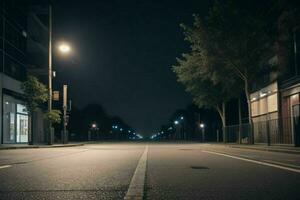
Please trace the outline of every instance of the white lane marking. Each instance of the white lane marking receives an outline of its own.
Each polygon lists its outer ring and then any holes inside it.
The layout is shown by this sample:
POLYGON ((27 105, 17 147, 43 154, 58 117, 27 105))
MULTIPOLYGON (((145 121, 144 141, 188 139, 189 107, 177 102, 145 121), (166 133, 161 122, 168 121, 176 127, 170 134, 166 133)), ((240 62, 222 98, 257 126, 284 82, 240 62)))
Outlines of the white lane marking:
POLYGON ((4 166, 0 166, 0 169, 9 168, 13 166, 10 165, 2 165, 4 166))
POLYGON ((142 200, 144 195, 144 189, 146 172, 147 162, 148 149, 148 145, 147 145, 139 161, 133 176, 130 183, 128 190, 125 197, 123 198, 126 200, 142 200))
POLYGON ((276 164, 290 167, 295 168, 299 168, 300 170, 300 166, 298 165, 297 165, 286 163, 276 161, 268 160, 262 160, 269 163, 272 163, 276 164))
POLYGON ((202 152, 218 155, 219 155, 232 158, 245 161, 254 163, 258 164, 272 167, 285 170, 294 172, 299 173, 300 173, 300 169, 296 169, 292 168, 270 163, 260 161, 249 159, 236 156, 225 154, 212 151, 207 151, 203 150, 202 152))

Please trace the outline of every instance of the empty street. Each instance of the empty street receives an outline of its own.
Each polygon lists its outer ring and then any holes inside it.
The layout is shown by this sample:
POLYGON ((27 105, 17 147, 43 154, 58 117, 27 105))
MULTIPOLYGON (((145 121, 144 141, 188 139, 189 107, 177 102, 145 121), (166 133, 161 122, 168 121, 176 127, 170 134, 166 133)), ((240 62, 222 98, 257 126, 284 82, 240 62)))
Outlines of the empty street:
POLYGON ((0 150, 0 199, 116 199, 255 199, 298 199, 300 195, 299 187, 300 183, 300 154, 292 154, 231 148, 220 144, 176 143, 153 142, 129 143, 124 142, 112 143, 106 142, 73 147, 5 150, 0 150))

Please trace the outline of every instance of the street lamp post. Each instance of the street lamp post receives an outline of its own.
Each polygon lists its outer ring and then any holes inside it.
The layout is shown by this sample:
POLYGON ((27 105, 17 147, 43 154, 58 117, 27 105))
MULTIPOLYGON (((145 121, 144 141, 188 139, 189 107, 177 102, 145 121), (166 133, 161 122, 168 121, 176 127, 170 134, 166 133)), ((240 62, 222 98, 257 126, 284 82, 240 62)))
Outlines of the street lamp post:
POLYGON ((205 140, 205 124, 204 123, 200 123, 200 125, 199 125, 202 132, 202 142, 206 141, 205 140))
MULTIPOLYGON (((49 64, 48 69, 48 112, 50 113, 52 110, 52 79, 53 75, 52 64, 52 6, 50 3, 49 8, 49 51, 48 59, 49 64)), ((53 144, 54 135, 54 131, 52 127, 52 123, 49 119, 49 125, 48 144, 51 145, 53 144)), ((59 47, 60 52, 64 53, 65 54, 70 52, 71 48, 68 44, 64 43, 61 43, 59 47)), ((64 135, 66 131, 64 126, 64 128, 64 135)), ((64 118, 64 122, 65 124, 65 120, 64 118)))
MULTIPOLYGON (((175 139, 178 139, 178 132, 176 127, 175 132, 175 139)), ((177 120, 174 121, 175 126, 179 124, 179 121, 177 120)))
MULTIPOLYGON (((52 109, 52 7, 50 3, 49 8, 49 58, 48 75, 48 112, 50 113, 52 109)), ((51 145, 53 144, 53 133, 52 124, 50 120, 49 121, 49 127, 48 144, 51 145)))

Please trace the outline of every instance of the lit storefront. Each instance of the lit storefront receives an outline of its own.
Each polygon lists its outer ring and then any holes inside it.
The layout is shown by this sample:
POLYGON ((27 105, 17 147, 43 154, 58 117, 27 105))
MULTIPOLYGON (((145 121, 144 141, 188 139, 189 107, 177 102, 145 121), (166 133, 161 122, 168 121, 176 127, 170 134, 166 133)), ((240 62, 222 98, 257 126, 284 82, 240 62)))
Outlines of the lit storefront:
POLYGON ((251 114, 253 122, 253 126, 254 140, 255 143, 268 143, 268 132, 270 135, 270 142, 275 143, 281 143, 280 140, 279 124, 278 117, 278 97, 279 99, 278 90, 278 86, 277 82, 275 82, 262 89, 251 94, 251 114))
POLYGON ((4 94, 3 95, 3 108, 2 122, 3 132, 3 143, 26 143, 28 142, 29 124, 29 117, 24 102, 18 99, 8 95, 4 94))

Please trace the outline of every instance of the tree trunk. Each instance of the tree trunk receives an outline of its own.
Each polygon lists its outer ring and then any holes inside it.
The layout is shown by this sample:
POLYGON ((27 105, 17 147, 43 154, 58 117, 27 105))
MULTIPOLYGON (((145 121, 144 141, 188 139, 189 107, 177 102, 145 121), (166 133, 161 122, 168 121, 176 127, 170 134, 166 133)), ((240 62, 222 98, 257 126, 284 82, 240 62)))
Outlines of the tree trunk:
POLYGON ((220 118, 221 118, 223 128, 226 124, 225 119, 225 114, 224 116, 223 112, 219 106, 216 106, 215 109, 216 109, 218 113, 220 118))
POLYGON ((223 128, 223 142, 225 143, 229 142, 227 140, 228 136, 227 138, 226 123, 226 103, 224 102, 223 101, 222 105, 223 119, 224 117, 223 128))
POLYGON ((226 127, 225 129, 226 125, 226 117, 225 113, 226 115, 225 111, 226 112, 225 108, 225 104, 223 101, 222 105, 222 109, 218 106, 215 107, 216 109, 217 110, 222 122, 223 134, 223 142, 226 142, 226 127))
POLYGON ((251 113, 252 113, 251 108, 251 102, 249 89, 249 85, 248 80, 245 80, 245 94, 247 99, 248 113, 249 127, 250 131, 249 129, 248 142, 250 144, 254 144, 253 126, 252 118, 251 113))
POLYGON ((241 134, 242 128, 242 120, 241 105, 241 98, 239 98, 238 101, 238 105, 239 119, 239 126, 238 139, 238 143, 241 144, 242 136, 242 132, 241 134))

